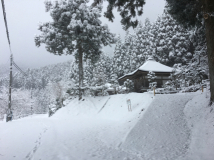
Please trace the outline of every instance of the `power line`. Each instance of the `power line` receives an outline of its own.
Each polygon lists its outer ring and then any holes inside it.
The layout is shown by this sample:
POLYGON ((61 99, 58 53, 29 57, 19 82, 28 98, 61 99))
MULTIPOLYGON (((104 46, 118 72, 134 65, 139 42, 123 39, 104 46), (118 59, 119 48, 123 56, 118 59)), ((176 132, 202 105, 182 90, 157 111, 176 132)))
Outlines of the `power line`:
MULTIPOLYGON (((11 47, 9 34, 7 21, 6 17, 6 13, 4 1, 5 0, 1 0, 2 4, 2 7, 4 19, 6 30, 7 37, 10 50, 12 56, 12 52, 11 47)), ((19 68, 17 64, 13 61, 14 62, 12 62, 15 67, 23 74, 26 76, 26 74, 19 68)))
POLYGON ((16 68, 23 74, 26 76, 27 76, 18 66, 13 60, 13 56, 11 48, 10 39, 9 34, 7 21, 6 16, 6 14, 4 0, 1 0, 2 6, 3 15, 5 24, 6 32, 9 46, 10 50, 10 73, 9 88, 9 96, 8 94, 9 98, 8 105, 7 115, 6 122, 11 121, 13 116, 13 114, 11 109, 12 97, 11 99, 12 91, 12 67, 14 64, 15 68, 16 68))
POLYGON ((18 75, 18 73, 16 73, 14 77, 13 75, 13 79, 15 79, 18 75))
POLYGON ((18 65, 13 61, 13 64, 16 68, 17 69, 24 75, 27 76, 27 74, 23 71, 22 71, 18 65))
MULTIPOLYGON (((6 12, 5 7, 4 0, 1 0, 2 4, 2 7, 4 19, 6 31, 8 42, 11 54, 12 56, 12 53, 10 41, 9 33, 7 21, 6 16, 6 12)), ((21 70, 19 66, 18 68, 18 65, 13 61, 12 60, 13 65, 23 74, 26 76, 28 76, 24 73, 25 72, 21 70)))
POLYGON ((3 14, 5 25, 7 37, 10 49, 11 52, 10 40, 9 35, 8 26, 7 22, 6 15, 5 7, 4 0, 1 0, 2 4, 2 8, 3 14))
POLYGON ((14 61, 13 64, 16 68, 16 69, 22 73, 22 71, 15 63, 14 61))
POLYGON ((9 34, 7 22, 6 15, 5 6, 4 4, 4 0, 1 0, 2 6, 3 15, 5 24, 6 32, 9 46, 10 50, 10 74, 9 89, 9 94, 8 107, 6 121, 7 122, 12 120, 13 114, 11 109, 12 97, 11 99, 12 91, 12 70, 13 56, 11 48, 9 34))

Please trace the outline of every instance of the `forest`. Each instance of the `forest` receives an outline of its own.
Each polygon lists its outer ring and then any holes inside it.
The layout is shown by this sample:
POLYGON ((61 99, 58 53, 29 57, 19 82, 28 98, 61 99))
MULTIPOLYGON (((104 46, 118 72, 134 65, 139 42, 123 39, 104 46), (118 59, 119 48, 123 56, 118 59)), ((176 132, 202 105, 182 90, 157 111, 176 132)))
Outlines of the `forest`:
MULTIPOLYGON (((83 54, 83 70, 81 91, 79 89, 79 59, 67 61, 67 62, 47 66, 35 69, 26 69, 25 72, 26 76, 19 72, 13 73, 12 100, 12 107, 14 118, 18 118, 30 115, 36 113, 47 113, 50 107, 62 107, 67 99, 68 99, 72 96, 77 96, 81 92, 85 96, 97 96, 108 95, 107 89, 111 86, 115 90, 114 94, 125 92, 121 88, 128 88, 131 92, 133 87, 133 82, 128 81, 121 86, 118 82, 118 78, 128 73, 132 72, 142 65, 151 55, 156 61, 171 67, 175 69, 171 77, 171 81, 167 83, 164 87, 169 89, 176 88, 184 89, 185 88, 198 85, 202 86, 203 80, 208 79, 209 73, 208 66, 207 49, 205 37, 205 30, 203 26, 199 27, 186 28, 178 23, 168 12, 168 8, 166 6, 163 14, 157 18, 155 22, 151 23, 149 19, 146 19, 145 22, 139 22, 133 32, 127 31, 124 39, 121 39, 120 35, 116 35, 114 40, 110 41, 116 43, 113 56, 111 56, 103 51, 95 59, 87 57, 87 54, 83 54)), ((9 77, 2 74, 0 81, 0 120, 7 111, 9 77)), ((194 91, 190 89, 186 91, 194 91)))

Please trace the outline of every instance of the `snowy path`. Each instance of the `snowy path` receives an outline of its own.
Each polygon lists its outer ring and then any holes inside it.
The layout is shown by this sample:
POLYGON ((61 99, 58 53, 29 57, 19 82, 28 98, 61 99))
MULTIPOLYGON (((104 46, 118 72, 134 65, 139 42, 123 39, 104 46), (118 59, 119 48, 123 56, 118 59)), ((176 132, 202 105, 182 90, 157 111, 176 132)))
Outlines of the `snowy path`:
POLYGON ((0 122, 0 159, 3 160, 41 160, 132 160, 181 160, 186 158, 188 153, 194 154, 189 150, 192 138, 191 133, 187 120, 189 121, 185 114, 189 113, 187 117, 191 116, 192 112, 188 112, 184 113, 185 109, 193 109, 186 104, 190 102, 198 93, 185 94, 163 95, 156 95, 155 98, 150 94, 142 94, 132 93, 130 94, 107 97, 88 98, 80 102, 76 99, 72 100, 70 104, 63 108, 57 111, 55 115, 49 118, 45 115, 37 115, 13 121, 9 123, 0 122), (126 100, 131 99, 132 108, 132 112, 128 112, 126 100))
POLYGON ((183 158, 179 156, 185 156, 187 150, 190 142, 190 131, 187 125, 186 119, 183 111, 186 103, 193 98, 193 95, 187 94, 189 95, 184 94, 180 95, 176 95, 176 97, 173 95, 157 95, 152 103, 149 107, 147 111, 134 128, 128 136, 125 143, 121 146, 132 152, 139 153, 137 152, 141 151, 141 155, 143 159, 155 160, 176 159, 183 158))
MULTIPOLYGON (((45 125, 40 122, 33 122, 33 125, 37 126, 32 134, 32 130, 18 130, 12 133, 9 133, 9 136, 5 138, 6 134, 4 134, 4 140, 1 139, 0 149, 1 155, 0 159, 3 160, 23 159, 28 160, 79 160, 89 160, 87 159, 100 160, 104 159, 109 160, 119 160, 127 158, 136 160, 139 159, 136 155, 131 154, 114 147, 110 146, 105 142, 112 137, 105 137, 104 133, 105 131, 115 127, 110 120, 109 123, 105 120, 96 119, 96 121, 86 118, 73 118, 72 121, 67 121, 66 125, 69 123, 69 127, 64 125, 65 121, 63 120, 49 120, 45 119, 45 125), (11 137, 13 139, 11 142, 11 137), (7 142, 10 142, 8 145, 7 142)), ((20 128, 25 128, 27 123, 18 124, 20 128)), ((32 126, 28 126, 29 129, 34 127, 32 126)), ((13 131, 11 127, 9 131, 13 131)), ((3 134, 0 134, 3 139, 3 134)))
POLYGON ((36 151, 38 150, 41 144, 42 139, 44 135, 47 130, 47 124, 50 122, 46 121, 47 119, 47 115, 42 115, 38 116, 32 116, 24 118, 19 120, 15 120, 12 122, 4 123, 6 122, 0 122, 0 160, 14 160, 31 159, 36 151))
POLYGON ((103 132, 102 128, 106 122, 99 121, 97 124, 89 119, 85 119, 80 123, 84 123, 88 124, 91 121, 97 128, 92 128, 95 126, 88 126, 83 128, 81 125, 74 122, 70 122, 71 127, 67 127, 60 125, 61 121, 56 123, 47 130, 47 134, 43 138, 42 143, 46 145, 40 145, 40 148, 34 156, 33 159, 57 160, 71 160, 69 159, 75 160, 90 159, 99 160, 103 159, 110 160, 118 159, 119 160, 128 157, 131 159, 140 159, 133 155, 132 155, 121 150, 107 145, 99 136, 100 132, 103 132), (75 130, 72 128, 75 127, 75 130), (102 126, 101 125, 102 122, 102 126))
POLYGON ((108 97, 92 98, 88 98, 81 102, 74 100, 67 106, 61 109, 53 116, 49 118, 45 115, 39 115, 25 118, 7 123, 0 122, 0 148, 1 160, 13 160, 17 159, 34 160, 87 160, 91 159, 96 160, 132 160, 130 159, 136 160, 141 159, 136 155, 125 151, 118 147, 118 146, 126 135, 129 132, 139 119, 139 115, 142 114, 142 108, 146 109, 152 101, 151 94, 129 94, 127 95, 120 95, 108 97), (127 99, 131 99, 133 112, 128 112, 126 101, 127 99), (103 108, 101 112, 99 112, 101 108, 103 108))

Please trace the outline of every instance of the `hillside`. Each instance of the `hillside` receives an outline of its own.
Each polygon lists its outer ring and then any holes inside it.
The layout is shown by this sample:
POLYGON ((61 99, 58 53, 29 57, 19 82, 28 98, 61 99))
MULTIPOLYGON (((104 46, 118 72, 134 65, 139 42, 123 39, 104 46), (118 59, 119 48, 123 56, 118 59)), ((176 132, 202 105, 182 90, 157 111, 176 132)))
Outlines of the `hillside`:
POLYGON ((1 121, 0 124, 0 160, 21 159, 45 159, 47 160, 70 159, 74 160, 87 159, 99 160, 104 159, 108 160, 149 159, 190 159, 211 160, 214 155, 212 151, 214 150, 214 121, 213 110, 208 105, 207 92, 202 93, 199 92, 195 93, 188 93, 169 95, 158 95, 154 96, 148 93, 141 94, 133 93, 122 95, 117 95, 102 97, 86 97, 83 102, 73 98, 68 105, 58 111, 56 114, 49 118, 45 115, 34 115, 7 123, 1 121), (132 112, 128 112, 126 100, 131 99, 132 112))

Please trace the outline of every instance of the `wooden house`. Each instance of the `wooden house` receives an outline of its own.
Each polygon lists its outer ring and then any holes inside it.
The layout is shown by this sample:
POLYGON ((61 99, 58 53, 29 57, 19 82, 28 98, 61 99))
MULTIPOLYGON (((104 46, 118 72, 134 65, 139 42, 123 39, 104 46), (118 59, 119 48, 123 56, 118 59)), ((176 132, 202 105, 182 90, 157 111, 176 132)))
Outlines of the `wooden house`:
POLYGON ((128 79, 133 80, 134 84, 134 88, 135 92, 143 92, 149 89, 149 83, 147 74, 151 71, 155 73, 156 78, 155 80, 157 83, 157 88, 162 88, 165 83, 170 79, 169 77, 173 70, 173 68, 167 66, 155 61, 154 59, 150 57, 143 65, 133 72, 125 75, 121 77, 118 79, 120 84, 121 84, 128 79))

